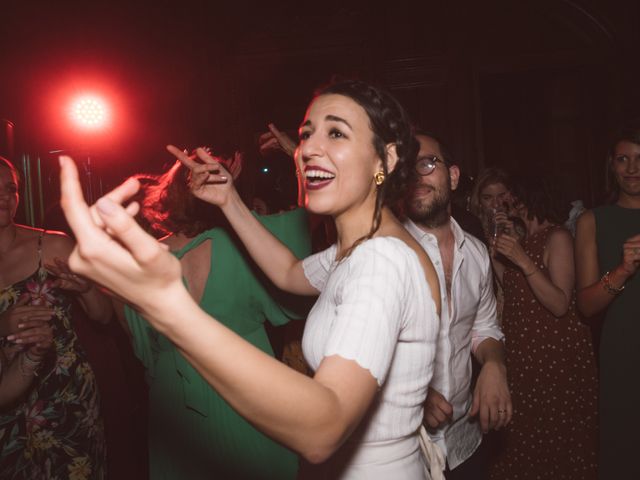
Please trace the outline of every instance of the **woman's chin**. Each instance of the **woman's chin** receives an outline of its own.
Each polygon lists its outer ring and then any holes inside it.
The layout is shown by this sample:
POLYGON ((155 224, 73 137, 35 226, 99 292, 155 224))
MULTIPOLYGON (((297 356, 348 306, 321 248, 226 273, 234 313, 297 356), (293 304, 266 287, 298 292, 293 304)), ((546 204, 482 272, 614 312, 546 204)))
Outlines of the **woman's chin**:
POLYGON ((330 206, 325 203, 327 202, 318 201, 315 199, 311 199, 307 196, 305 207, 308 212, 318 215, 327 215, 331 216, 334 210, 330 206))

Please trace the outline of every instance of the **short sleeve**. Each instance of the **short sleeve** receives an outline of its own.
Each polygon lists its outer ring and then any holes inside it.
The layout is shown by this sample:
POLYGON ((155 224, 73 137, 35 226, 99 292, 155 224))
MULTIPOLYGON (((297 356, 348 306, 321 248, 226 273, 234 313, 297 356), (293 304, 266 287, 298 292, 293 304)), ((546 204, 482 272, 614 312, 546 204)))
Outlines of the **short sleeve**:
POLYGON ((399 240, 387 238, 377 238, 368 241, 356 248, 348 259, 348 271, 338 292, 339 301, 337 302, 334 321, 325 346, 324 356, 338 355, 344 358, 354 360, 362 367, 370 371, 380 386, 385 381, 404 322, 404 311, 406 292, 414 289, 407 289, 407 273, 410 269, 408 263, 413 252, 399 240))
POLYGON ((322 291, 326 282, 336 255, 336 248, 335 244, 325 250, 320 252, 319 252, 304 259, 303 264, 303 268, 305 276, 311 285, 319 291, 322 291))
POLYGON ((145 368, 148 376, 153 377, 157 353, 157 349, 153 347, 156 342, 158 333, 151 326, 138 312, 125 303, 124 308, 125 317, 129 326, 133 340, 133 349, 136 356, 141 362, 145 368))

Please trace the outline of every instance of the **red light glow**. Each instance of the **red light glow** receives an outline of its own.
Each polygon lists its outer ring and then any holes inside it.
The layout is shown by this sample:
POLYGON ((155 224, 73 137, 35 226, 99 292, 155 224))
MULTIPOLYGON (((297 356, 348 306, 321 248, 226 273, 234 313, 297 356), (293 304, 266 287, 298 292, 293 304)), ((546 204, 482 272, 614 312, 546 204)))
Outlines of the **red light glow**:
POLYGON ((77 125, 85 129, 94 130, 101 129, 107 125, 109 118, 109 111, 105 103, 101 98, 93 96, 83 96, 74 101, 71 108, 71 118, 77 125))

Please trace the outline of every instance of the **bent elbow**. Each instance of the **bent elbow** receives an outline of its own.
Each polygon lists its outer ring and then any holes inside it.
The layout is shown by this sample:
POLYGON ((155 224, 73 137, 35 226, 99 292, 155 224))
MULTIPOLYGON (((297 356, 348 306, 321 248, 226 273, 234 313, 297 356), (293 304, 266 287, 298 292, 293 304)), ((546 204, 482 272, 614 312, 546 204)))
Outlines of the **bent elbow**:
POLYGON ((551 312, 556 318, 560 318, 564 317, 567 313, 568 312, 568 308, 559 308, 551 310, 551 312))
POLYGON ((309 449, 306 451, 301 453, 304 459, 308 462, 314 465, 323 463, 328 460, 335 451, 336 450, 324 448, 318 448, 316 449, 309 449))
POLYGON ((599 313, 599 310, 595 309, 592 304, 586 296, 587 295, 581 295, 579 292, 576 297, 576 304, 579 311, 584 318, 588 319, 599 313))
POLYGON ((312 464, 320 464, 328 460, 341 446, 345 437, 345 432, 332 432, 331 434, 321 435, 323 434, 316 435, 312 440, 305 442, 304 446, 299 452, 305 460, 312 464))
POLYGON ((310 445, 300 452, 300 453, 305 460, 313 465, 317 465, 326 462, 338 449, 340 444, 334 443, 336 444, 331 444, 319 445, 321 444, 310 445))
POLYGON ((569 310, 569 306, 570 306, 568 301, 565 301, 555 306, 551 309, 550 308, 551 312, 555 317, 560 318, 564 317, 568 312, 569 310))

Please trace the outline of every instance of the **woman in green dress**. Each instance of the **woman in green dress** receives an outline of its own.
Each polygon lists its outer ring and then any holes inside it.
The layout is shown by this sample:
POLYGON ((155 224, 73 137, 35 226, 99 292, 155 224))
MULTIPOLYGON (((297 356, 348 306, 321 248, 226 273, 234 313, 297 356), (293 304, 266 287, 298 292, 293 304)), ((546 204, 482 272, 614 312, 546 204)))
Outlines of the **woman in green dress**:
POLYGON ((611 182, 612 202, 584 213, 577 222, 576 242, 577 303, 584 316, 591 317, 603 312, 604 318, 600 343, 600 405, 599 410, 600 430, 599 478, 640 478, 640 463, 636 457, 637 434, 640 429, 640 412, 637 407, 637 400, 640 396, 640 387, 635 376, 640 366, 640 278, 638 271, 640 264, 640 125, 620 130, 612 143, 607 166, 611 182))
MULTIPOLYGON (((149 387, 149 447, 151 479, 295 479, 298 465, 295 454, 258 431, 232 409, 186 360, 170 341, 151 327, 134 308, 126 307, 125 312, 135 351, 146 368, 149 387)), ((166 234, 162 241, 181 262, 185 281, 193 298, 202 308, 252 344, 273 357, 273 352, 264 328, 265 320, 274 325, 282 325, 298 315, 280 305, 293 303, 274 290, 256 270, 242 250, 219 210, 193 197, 188 188, 188 171, 178 162, 155 182, 147 182, 141 213, 152 228, 166 234)), ((287 213, 257 218, 300 257, 310 254, 310 243, 304 210, 299 209, 287 213)))

